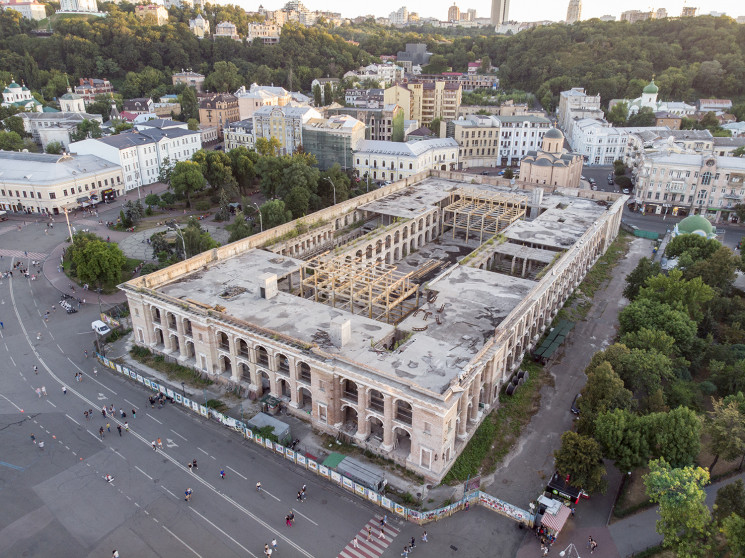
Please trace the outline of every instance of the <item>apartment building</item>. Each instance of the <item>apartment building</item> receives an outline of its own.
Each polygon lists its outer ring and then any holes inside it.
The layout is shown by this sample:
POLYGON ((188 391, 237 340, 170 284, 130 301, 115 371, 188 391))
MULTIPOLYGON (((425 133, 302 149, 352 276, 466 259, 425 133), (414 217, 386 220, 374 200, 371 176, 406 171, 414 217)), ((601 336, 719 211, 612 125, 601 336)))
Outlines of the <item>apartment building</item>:
POLYGON ((273 23, 248 23, 248 30, 247 41, 252 42, 256 39, 260 39, 263 44, 269 45, 278 43, 281 35, 281 26, 273 23))
POLYGON ((343 107, 329 108, 324 111, 327 116, 345 114, 351 116, 365 124, 365 139, 383 141, 403 141, 404 137, 404 124, 405 120, 404 111, 399 105, 386 105, 379 109, 369 108, 361 108, 343 107))
POLYGON ((542 147, 544 134, 551 128, 551 121, 545 117, 525 115, 516 116, 499 116, 501 124, 500 149, 501 166, 510 166, 517 163, 530 151, 534 151, 542 147))
POLYGON ((247 90, 245 86, 242 86, 234 93, 238 100, 239 116, 241 120, 250 119, 257 109, 264 106, 286 106, 292 102, 291 93, 281 87, 269 86, 260 86, 254 83, 247 90))
POLYGON ((501 132, 501 121, 497 116, 470 115, 450 121, 445 124, 446 132, 446 137, 455 139, 459 146, 459 158, 460 168, 467 169, 472 167, 499 166, 501 162, 500 138, 501 132))
POLYGON ((263 138, 276 138, 280 143, 279 154, 292 155, 298 147, 303 144, 303 125, 311 119, 322 119, 322 115, 312 107, 274 106, 266 106, 258 109, 253 113, 254 129, 254 135, 256 139, 263 138))
POLYGON ((200 124, 210 127, 217 126, 218 136, 222 139, 224 126, 240 119, 238 104, 238 99, 233 95, 224 93, 210 95, 202 98, 199 103, 199 118, 200 124))
POLYGON ((305 151, 314 155, 321 170, 325 170, 330 168, 337 162, 344 170, 353 168, 353 152, 358 146, 361 141, 365 139, 365 127, 364 123, 346 114, 332 115, 327 119, 310 119, 303 124, 303 147, 305 151))
POLYGON ((407 87, 411 93, 411 119, 417 120, 424 126, 436 119, 449 120, 455 119, 461 103, 462 89, 460 83, 443 81, 429 81, 408 82, 407 87))
POLYGON ((114 88, 108 79, 88 78, 79 78, 79 84, 75 86, 74 91, 77 94, 82 96, 85 104, 87 105, 95 101, 96 96, 104 94, 109 95, 114 93, 114 88))
POLYGON ((137 5, 135 8, 135 15, 142 19, 149 18, 158 26, 165 25, 168 21, 168 13, 166 9, 163 5, 148 4, 146 5, 137 5))
MULTIPOLYGON (((572 120, 589 118, 594 119, 604 119, 604 114, 600 107, 601 102, 600 95, 588 95, 583 88, 572 88, 571 90, 560 92, 558 112, 558 126, 563 130, 565 134, 571 134, 572 120)), ((571 144, 571 137, 568 138, 571 144)))
POLYGON ((458 143, 452 138, 435 139, 406 142, 396 142, 365 140, 360 142, 354 154, 354 167, 360 178, 368 177, 374 181, 399 181, 428 170, 458 170, 458 143))
POLYGON ((250 150, 254 149, 255 145, 255 138, 253 129, 254 123, 252 118, 232 122, 225 126, 224 131, 224 148, 226 152, 241 146, 245 147, 250 150))
POLYGON ((199 93, 204 92, 204 87, 205 75, 189 70, 183 71, 172 74, 172 85, 184 84, 188 87, 192 87, 199 93))

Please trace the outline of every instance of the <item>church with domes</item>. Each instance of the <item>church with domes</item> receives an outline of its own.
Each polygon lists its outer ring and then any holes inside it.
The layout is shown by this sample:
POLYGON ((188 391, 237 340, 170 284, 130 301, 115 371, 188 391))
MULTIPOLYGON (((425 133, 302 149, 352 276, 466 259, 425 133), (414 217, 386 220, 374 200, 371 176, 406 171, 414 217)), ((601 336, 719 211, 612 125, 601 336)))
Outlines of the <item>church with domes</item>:
POLYGON ((43 108, 42 104, 34 98, 30 90, 24 84, 20 85, 13 80, 3 91, 3 98, 2 107, 17 107, 23 111, 42 112, 43 108))
POLYGON ((658 100, 659 87, 655 83, 653 78, 648 85, 643 88, 641 97, 634 99, 614 99, 609 102, 609 109, 615 105, 623 102, 627 103, 629 116, 636 114, 643 108, 649 108, 654 112, 666 112, 683 117, 693 115, 696 111, 696 107, 683 102, 667 102, 658 100))
POLYGON ((549 185, 554 186, 579 188, 583 165, 583 155, 569 152, 563 148, 564 136, 558 128, 551 128, 544 134, 542 149, 529 151, 520 161, 520 180, 528 183, 549 185))

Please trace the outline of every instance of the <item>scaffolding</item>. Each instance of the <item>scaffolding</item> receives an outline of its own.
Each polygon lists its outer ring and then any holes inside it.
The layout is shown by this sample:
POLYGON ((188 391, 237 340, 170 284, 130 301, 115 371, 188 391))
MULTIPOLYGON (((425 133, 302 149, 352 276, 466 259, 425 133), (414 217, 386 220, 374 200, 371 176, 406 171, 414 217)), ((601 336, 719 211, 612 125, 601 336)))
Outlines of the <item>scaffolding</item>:
POLYGON ((379 261, 375 262, 348 255, 332 256, 327 252, 308 261, 301 269, 301 279, 300 296, 357 314, 365 315, 370 318, 390 324, 397 324, 419 306, 419 286, 411 281, 411 273, 398 272, 396 267, 379 261))
POLYGON ((452 227, 454 239, 456 230, 464 230, 467 240, 472 232, 479 234, 479 243, 483 243, 485 238, 493 236, 517 220, 525 216, 527 204, 527 196, 518 194, 495 192, 486 192, 472 189, 462 188, 450 194, 450 204, 443 209, 443 225, 452 227))

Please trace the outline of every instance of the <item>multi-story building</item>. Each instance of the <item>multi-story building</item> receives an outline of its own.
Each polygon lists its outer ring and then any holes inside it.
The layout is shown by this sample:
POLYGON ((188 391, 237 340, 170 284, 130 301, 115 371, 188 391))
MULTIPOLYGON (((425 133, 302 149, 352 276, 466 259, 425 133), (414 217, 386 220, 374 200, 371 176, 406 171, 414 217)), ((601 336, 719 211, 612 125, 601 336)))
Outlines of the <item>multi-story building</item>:
POLYGON ((680 129, 682 122, 682 117, 679 115, 670 113, 666 111, 660 111, 655 113, 655 127, 665 127, 676 130, 680 129))
POLYGON ((344 114, 349 115, 361 121, 365 124, 365 139, 381 141, 393 141, 398 142, 403 141, 404 135, 404 125, 405 117, 403 109, 399 106, 394 104, 392 105, 386 105, 381 109, 341 107, 325 109, 325 113, 327 116, 344 114))
POLYGON ((30 90, 24 84, 20 85, 13 80, 2 90, 3 100, 1 107, 14 107, 23 111, 38 112, 42 112, 44 106, 34 98, 30 90))
POLYGON ((570 0, 568 6, 566 20, 566 24, 572 24, 581 21, 581 15, 582 5, 581 0, 570 0))
POLYGON ((432 54, 426 51, 426 44, 422 43, 407 43, 405 46, 405 51, 397 51, 397 62, 408 62, 412 66, 420 65, 424 66, 428 64, 432 54))
POLYGON ((247 389, 256 400, 267 393, 282 400, 287 412, 310 422, 314 429, 347 439, 368 451, 386 457, 435 484, 443 478, 484 418, 500 404, 500 395, 569 297, 618 234, 625 196, 605 192, 602 202, 554 187, 518 183, 514 188, 501 179, 428 171, 302 218, 309 231, 283 241, 300 223, 294 221, 122 284, 130 306, 134 343, 206 373, 217 383, 234 382, 247 389), (341 239, 335 234, 345 228, 357 233, 341 239), (457 265, 444 254, 462 254, 457 265), (501 241, 489 242, 498 233, 501 241))
POLYGON ((87 105, 95 101, 96 96, 101 95, 110 95, 114 93, 114 88, 108 79, 88 78, 79 78, 79 85, 75 85, 74 92, 77 94, 82 96, 85 104, 87 105))
POLYGON ((501 124, 500 153, 502 166, 509 166, 516 163, 529 152, 539 149, 543 142, 544 135, 551 127, 551 122, 548 118, 536 116, 503 116, 499 117, 501 124))
POLYGON ((601 102, 600 95, 588 95, 583 88, 573 88, 570 90, 560 92, 558 112, 558 124, 567 136, 567 138, 571 143, 571 135, 572 121, 576 119, 583 119, 587 118, 596 119, 604 119, 604 114, 600 106, 601 102))
POLYGON ((66 149, 70 143, 70 133, 75 130, 80 123, 85 120, 95 120, 102 124, 102 116, 98 114, 88 114, 84 112, 21 112, 16 115, 22 119, 25 131, 45 150, 49 143, 60 142, 66 149))
POLYGON ((218 136, 222 139, 224 126, 231 122, 239 120, 238 99, 233 95, 225 93, 220 93, 207 96, 202 98, 199 103, 199 120, 202 125, 207 126, 217 126, 218 136))
POLYGON ((510 0, 492 0, 491 11, 491 24, 494 26, 498 26, 509 21, 509 8, 510 0))
POLYGON ((75 12, 94 13, 98 12, 97 0, 60 0, 60 12, 75 12))
POLYGON ((253 119, 251 118, 228 123, 224 129, 224 148, 226 152, 241 146, 245 147, 250 150, 254 149, 255 143, 255 137, 253 131, 253 119))
POLYGON ((124 101, 122 110, 136 115, 153 113, 153 103, 152 98, 132 98, 124 101))
POLYGON ((573 121, 570 135, 571 139, 570 144, 574 152, 581 154, 588 165, 609 165, 618 159, 622 159, 625 154, 627 145, 628 129, 612 127, 607 121, 588 118, 573 121))
POLYGON ((332 99, 325 99, 326 91, 326 85, 330 85, 333 91, 340 86, 340 79, 336 78, 315 78, 311 83, 311 90, 313 90, 317 87, 319 87, 321 92, 321 99, 324 104, 330 104, 332 101, 332 99))
POLYGON ((694 7, 684 6, 683 5, 681 13, 681 17, 695 17, 697 13, 698 8, 694 7))
MULTIPOLYGON (((411 92, 407 87, 397 84, 395 84, 390 87, 386 88, 384 92, 384 105, 397 105, 403 109, 405 120, 411 120, 411 92)), ((370 140, 374 138, 366 138, 370 140)))
POLYGON ((626 21, 630 23, 634 23, 651 19, 655 19, 655 12, 649 11, 632 10, 628 10, 621 13, 620 17, 620 21, 626 21))
POLYGON ((342 114, 332 116, 327 119, 310 119, 303 124, 303 131, 302 144, 305 152, 315 155, 319 169, 324 170, 331 168, 336 162, 345 170, 353 168, 353 152, 365 137, 365 127, 364 123, 348 115, 342 114))
POLYGON ((676 130, 656 127, 654 128, 623 128, 628 131, 626 152, 623 160, 627 167, 631 168, 635 176, 643 158, 650 154, 662 151, 684 153, 714 153, 714 139, 709 130, 676 130))
POLYGON ((460 84, 446 81, 426 79, 408 83, 407 87, 411 92, 411 119, 418 120, 421 124, 426 125, 436 119, 449 120, 455 119, 461 102, 462 94, 462 88, 460 84))
POLYGON ((345 90, 345 105, 361 108, 380 108, 385 105, 384 98, 384 89, 349 89, 345 90))
POLYGON ((210 24, 208 20, 204 18, 201 13, 198 13, 195 19, 189 19, 189 26, 191 31, 198 39, 202 39, 206 36, 208 37, 210 33, 210 24))
POLYGON ((199 73, 189 70, 183 71, 172 74, 172 81, 173 85, 182 84, 186 85, 188 87, 193 87, 196 91, 200 93, 204 91, 204 86, 205 76, 199 73))
POLYGON ((281 26, 271 23, 248 23, 248 30, 247 41, 250 42, 260 38, 263 44, 275 44, 279 42, 281 34, 281 26))
POLYGON ((416 174, 430 170, 458 170, 458 144, 452 137, 426 140, 412 141, 407 143, 369 140, 364 140, 359 143, 354 155, 354 167, 360 178, 368 178, 375 181, 394 181, 406 179, 416 174))
POLYGON ((732 101, 729 99, 700 99, 698 102, 698 112, 727 112, 731 110, 733 105, 732 101))
POLYGON ((159 26, 165 25, 168 21, 168 12, 163 5, 148 4, 146 5, 139 5, 135 6, 135 15, 142 19, 149 19, 159 26))
POLYGON ((97 197, 102 190, 112 188, 119 194, 123 193, 124 185, 121 167, 102 158, 91 155, 74 156, 69 154, 58 155, 0 151, 0 209, 7 211, 57 215, 68 209, 80 207, 81 203, 97 197))
POLYGON ((156 182, 158 178, 163 161, 167 157, 171 163, 188 160, 202 147, 200 132, 181 128, 171 127, 160 128, 152 127, 95 139, 88 139, 70 144, 69 151, 82 155, 95 155, 120 166, 123 177, 125 191, 156 182))
POLYGON ((522 159, 520 165, 520 180, 524 182, 545 185, 579 188, 582 173, 583 159, 581 155, 567 152, 563 147, 564 137, 561 131, 556 128, 550 128, 544 136, 542 149, 528 152, 522 159))
POLYGON ((303 125, 311 119, 319 119, 323 116, 312 107, 274 106, 264 106, 255 111, 253 116, 254 124, 254 135, 256 139, 263 138, 276 138, 280 143, 279 154, 292 155, 303 142, 303 125))
POLYGON ((385 64, 372 64, 360 68, 356 71, 350 71, 344 74, 343 78, 358 80, 372 79, 378 81, 379 85, 384 86, 391 84, 404 79, 404 67, 391 63, 385 64))
POLYGON ((636 180, 635 194, 637 203, 641 204, 645 212, 670 213, 674 215, 699 214, 717 222, 723 219, 728 220, 735 217, 735 206, 745 201, 745 158, 733 157, 722 157, 712 154, 658 152, 643 157, 636 180))
POLYGON ((260 86, 253 83, 248 90, 243 85, 234 93, 238 100, 239 116, 242 121, 251 118, 257 109, 264 106, 284 106, 289 104, 292 100, 291 94, 282 87, 268 86, 260 86))
POLYGON ((11 0, 0 2, 0 10, 13 10, 21 14, 21 16, 27 19, 38 21, 45 19, 47 17, 46 12, 45 5, 37 2, 36 0, 29 1, 11 0))
POLYGON ((497 116, 470 115, 446 122, 446 137, 454 138, 459 146, 459 162, 463 170, 473 167, 496 166, 500 165, 501 161, 500 139, 501 121, 497 116))
POLYGON ((448 8, 447 17, 447 21, 452 22, 456 22, 460 21, 461 14, 460 10, 455 3, 448 8))
POLYGON ((733 152, 745 146, 745 137, 713 137, 713 152, 721 157, 729 156, 733 156, 733 152))
POLYGON ((238 41, 242 40, 238 34, 236 25, 228 21, 224 21, 216 25, 214 36, 216 38, 226 38, 238 41))
POLYGON ((395 26, 402 26, 407 24, 409 20, 409 14, 408 10, 405 6, 400 8, 396 11, 389 14, 389 21, 390 25, 395 26))

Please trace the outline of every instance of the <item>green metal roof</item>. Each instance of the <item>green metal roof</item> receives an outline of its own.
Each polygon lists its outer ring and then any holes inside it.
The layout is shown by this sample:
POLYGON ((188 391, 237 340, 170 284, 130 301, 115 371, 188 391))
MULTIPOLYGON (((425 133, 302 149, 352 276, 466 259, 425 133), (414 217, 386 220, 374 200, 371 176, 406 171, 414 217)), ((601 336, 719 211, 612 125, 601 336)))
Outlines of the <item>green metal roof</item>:
POLYGON ((333 452, 327 457, 322 464, 324 466, 335 469, 339 464, 346 456, 342 454, 333 452))

